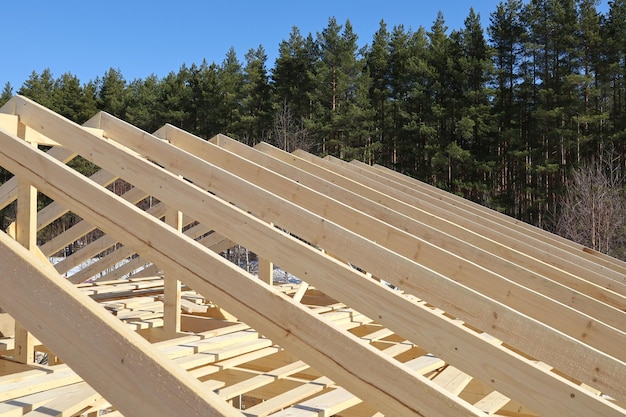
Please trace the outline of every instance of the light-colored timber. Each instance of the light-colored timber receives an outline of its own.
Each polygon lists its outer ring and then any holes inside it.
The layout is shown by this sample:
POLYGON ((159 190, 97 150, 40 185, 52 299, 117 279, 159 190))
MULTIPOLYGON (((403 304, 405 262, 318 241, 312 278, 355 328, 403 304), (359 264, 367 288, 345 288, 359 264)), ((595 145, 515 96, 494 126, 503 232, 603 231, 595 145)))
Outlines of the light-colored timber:
POLYGON ((207 141, 168 124, 151 134, 101 111, 81 127, 24 97, 16 96, 0 109, 0 166, 15 176, 0 186, 0 210, 17 201, 17 218, 0 237, 0 417, 31 416, 332 416, 626 416, 626 264, 381 167, 314 156, 300 150, 290 154, 262 142, 253 148, 220 134, 207 141), (66 164, 79 154, 101 169, 88 179, 66 164), (257 263, 236 265, 224 255, 244 252, 257 263), (70 211, 81 219, 64 230, 56 225, 70 211), (54 200, 37 211, 37 192, 54 200), (278 272, 297 279, 287 282, 278 272))

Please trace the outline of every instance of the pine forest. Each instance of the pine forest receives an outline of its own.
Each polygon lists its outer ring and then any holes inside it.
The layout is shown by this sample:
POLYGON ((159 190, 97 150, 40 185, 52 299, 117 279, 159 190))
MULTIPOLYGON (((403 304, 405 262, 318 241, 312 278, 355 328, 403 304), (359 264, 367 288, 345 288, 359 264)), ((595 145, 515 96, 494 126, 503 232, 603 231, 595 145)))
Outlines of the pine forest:
MULTIPOLYGON (((253 48, 240 58, 232 47, 221 62, 184 64, 162 78, 151 74, 142 79, 126 80, 119 69, 112 68, 94 80, 80 80, 69 71, 57 77, 48 70, 32 73, 22 86, 15 88, 6 82, 0 98, 0 106, 15 94, 22 94, 80 124, 101 109, 151 133, 167 122, 208 140, 219 132, 250 145, 265 141, 288 151, 298 148, 317 154, 384 165, 534 225, 557 232, 590 247, 623 258, 626 211, 624 196, 626 168, 626 0, 610 1, 607 13, 599 13, 597 0, 505 0, 490 13, 486 28, 472 9, 461 28, 449 28, 441 12, 429 28, 399 25, 391 28, 382 20, 372 39, 360 40, 349 20, 342 23, 331 17, 319 32, 304 34, 295 26, 280 44, 275 62, 269 63, 264 45, 253 48)), ((6 208, 2 227, 13 216, 6 208)), ((0 172, 0 183, 12 174, 0 172)))

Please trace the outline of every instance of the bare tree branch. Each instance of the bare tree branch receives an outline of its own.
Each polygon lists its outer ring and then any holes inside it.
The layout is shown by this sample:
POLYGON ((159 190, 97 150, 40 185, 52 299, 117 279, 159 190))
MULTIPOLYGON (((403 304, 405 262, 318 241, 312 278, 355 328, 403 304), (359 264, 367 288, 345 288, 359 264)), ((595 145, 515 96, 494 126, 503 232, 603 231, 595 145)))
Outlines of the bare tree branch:
POLYGON ((303 126, 302 122, 295 119, 288 104, 284 102, 281 107, 276 113, 274 119, 274 128, 273 145, 287 152, 292 152, 297 149, 308 151, 313 147, 313 141, 309 134, 308 130, 303 126))
POLYGON ((569 177, 566 190, 559 202, 560 210, 556 225, 556 232, 562 236, 600 252, 619 257, 623 254, 626 243, 626 199, 624 193, 625 176, 620 167, 619 156, 614 152, 608 151, 600 157, 576 171, 569 177))

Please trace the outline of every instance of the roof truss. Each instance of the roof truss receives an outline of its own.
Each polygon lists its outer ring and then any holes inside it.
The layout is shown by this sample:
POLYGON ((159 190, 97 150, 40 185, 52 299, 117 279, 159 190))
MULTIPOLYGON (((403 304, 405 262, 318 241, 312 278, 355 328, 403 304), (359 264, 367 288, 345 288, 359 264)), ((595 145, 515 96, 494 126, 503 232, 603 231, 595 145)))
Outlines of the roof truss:
MULTIPOLYGON (((481 415, 484 411, 496 412, 512 400, 541 415, 623 415, 626 396, 625 333, 625 284, 623 264, 379 167, 320 158, 298 151, 291 155, 263 143, 252 149, 221 135, 208 142, 167 124, 152 135, 102 112, 81 127, 18 95, 0 110, 0 164, 17 176, 0 187, 0 208, 18 199, 19 214, 12 232, 18 241, 0 233, 0 257, 10 269, 2 281, 12 291, 0 293, 0 305, 104 397, 95 398, 92 389, 77 387, 85 402, 106 399, 125 415, 147 415, 138 398, 151 402, 150 415, 172 415, 174 409, 189 415, 238 415, 227 403, 239 392, 250 392, 277 380, 292 384, 291 375, 311 366, 325 376, 254 406, 263 416, 302 401, 288 415, 313 415, 317 403, 329 415, 353 409, 396 415, 481 415), (108 269, 110 278, 120 278, 135 266, 149 264, 151 273, 165 272, 165 297, 154 302, 166 304, 156 315, 163 321, 179 320, 171 329, 174 336, 180 327, 180 310, 195 311, 194 302, 182 298, 179 282, 269 338, 258 343, 261 350, 277 344, 301 361, 230 384, 203 385, 173 364, 160 352, 74 286, 108 269), (378 326, 428 353, 407 362, 394 358, 394 353, 367 342, 301 302, 314 289, 363 315, 364 321, 378 326), (290 295, 261 281, 217 254, 237 243, 306 281, 290 295), (79 214, 83 220, 46 243, 32 247, 33 234, 69 211, 79 214), (97 228, 106 234, 52 268, 44 258, 97 228), (78 154, 103 169, 87 179, 65 164, 78 154), (59 279, 59 274, 114 246, 118 249, 66 280, 59 279), (159 392, 164 381, 180 387, 182 401, 165 406, 169 396, 159 392), (464 398, 473 380, 491 389, 473 403, 464 398), (32 210, 34 188, 55 200, 38 213, 32 210), (133 187, 120 197, 104 187, 121 178, 133 187), (67 332, 67 339, 80 340, 80 349, 55 340, 56 331, 67 332), (160 201, 145 211, 134 205, 148 196, 160 201), (90 328, 106 336, 82 342, 90 328), (47 152, 38 151, 36 144, 55 145, 47 152), (37 314, 23 314, 25 305, 32 305, 37 314), (124 387, 112 389, 113 380, 124 380, 124 387), (132 367, 128 365, 127 352, 135 354, 132 367), (78 326, 64 322, 63 317, 73 317, 78 326), (381 280, 391 283, 403 291, 389 289, 381 280), (50 300, 64 308, 49 310, 50 300), (131 259, 130 266, 118 266, 121 260, 131 259), (324 392, 306 401, 320 387, 324 392)), ((32 344, 16 337, 15 347, 32 344)))

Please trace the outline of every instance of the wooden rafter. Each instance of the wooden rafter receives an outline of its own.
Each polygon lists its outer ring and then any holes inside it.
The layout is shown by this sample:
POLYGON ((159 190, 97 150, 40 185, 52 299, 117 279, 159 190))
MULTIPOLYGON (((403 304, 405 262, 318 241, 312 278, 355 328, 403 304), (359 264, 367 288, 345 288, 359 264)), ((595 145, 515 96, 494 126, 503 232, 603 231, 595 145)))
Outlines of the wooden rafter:
MULTIPOLYGON (((209 415, 239 415, 235 408, 246 406, 246 415, 266 416, 361 415, 514 415, 624 416, 626 400, 626 313, 625 264, 383 168, 329 157, 322 159, 301 151, 288 154, 262 142, 253 149, 221 135, 208 142, 167 124, 152 135, 102 112, 81 127, 18 95, 0 109, 0 165, 17 176, 0 187, 0 209, 16 199, 24 208, 10 231, 19 241, 0 235, 0 260, 12 272, 0 278, 0 287, 13 290, 0 292, 0 304, 39 339, 32 342, 55 363, 59 354, 90 386, 63 374, 63 366, 19 368, 0 357, 0 380, 40 369, 59 375, 58 383, 25 400, 21 409, 0 400, 0 411, 33 416, 46 412, 118 415, 197 415, 205 408, 209 415), (33 233, 70 210, 85 219, 39 247, 34 244, 33 233), (259 255, 259 280, 216 254, 237 244, 259 255), (97 228, 106 234, 53 267, 41 260, 97 228), (150 412, 166 400, 155 374, 181 387, 181 400, 156 414, 150 412), (64 164, 78 154, 104 169, 88 180, 64 164), (151 381, 142 389, 104 387, 94 376, 101 373, 129 384, 136 378, 151 381), (119 248, 66 281, 58 275, 114 246, 119 248), (305 281, 271 287, 273 263, 305 281), (118 177, 135 187, 121 197, 105 190, 104 186, 118 177), (35 214, 31 189, 37 188, 55 201, 35 214), (119 356, 128 351, 140 362, 151 356, 148 368, 119 366, 119 356), (67 346, 52 339, 52 328, 80 342, 67 346), (144 211, 134 204, 149 195, 162 203, 144 211), (97 341, 96 351, 111 350, 98 358, 112 366, 92 366, 95 352, 87 351, 97 341), (84 342, 80 332, 101 331, 110 338, 84 342), (95 282, 73 286, 70 281, 83 281, 104 270, 111 271, 95 282), (55 302, 66 302, 67 306, 50 309, 42 297, 49 292, 55 302), (55 146, 46 154, 25 143, 30 141, 55 146), (130 280, 116 280, 145 265, 145 269, 130 280), (19 275, 27 277, 26 285, 15 287, 19 275), (150 344, 137 336, 136 331, 159 343, 150 344), (29 304, 35 316, 25 314, 20 307, 29 304), (69 361, 75 345, 83 353, 69 361), (183 232, 184 225, 198 222, 183 232)), ((0 340, 0 354, 15 355, 21 342, 11 336, 0 340)), ((19 401, 15 388, 6 394, 19 401)), ((44 374, 33 373, 33 383, 44 374)))

